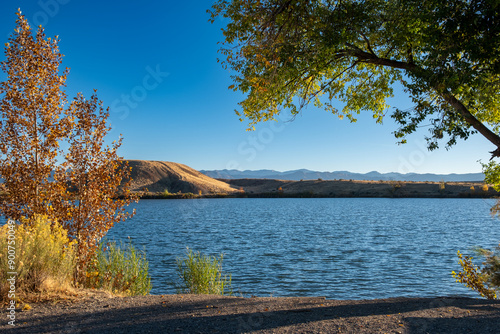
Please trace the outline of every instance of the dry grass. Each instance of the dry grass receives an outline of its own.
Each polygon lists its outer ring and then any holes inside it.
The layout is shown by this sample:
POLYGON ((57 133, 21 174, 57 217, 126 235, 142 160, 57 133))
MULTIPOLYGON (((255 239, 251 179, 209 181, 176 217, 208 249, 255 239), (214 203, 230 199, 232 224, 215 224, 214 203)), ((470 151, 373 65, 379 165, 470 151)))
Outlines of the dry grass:
POLYGON ((67 293, 71 294, 70 283, 75 264, 75 242, 70 241, 65 230, 59 224, 51 222, 42 216, 38 216, 32 221, 25 221, 21 224, 17 224, 11 221, 0 227, 0 292, 0 302, 5 301, 14 294, 16 299, 27 299, 40 298, 45 295, 67 293), (11 291, 12 282, 7 281, 11 276, 15 276, 15 290, 11 291), (16 271, 15 275, 7 274, 16 271), (39 293, 41 297, 33 297, 39 293))
POLYGON ((324 180, 322 181, 314 180, 292 181, 282 180, 260 179, 236 179, 232 180, 224 180, 236 188, 243 188, 246 194, 250 195, 269 194, 281 194, 285 196, 300 194, 321 197, 454 197, 497 196, 500 194, 489 189, 489 192, 483 191, 479 192, 472 189, 482 189, 484 183, 472 182, 447 182, 444 190, 440 186, 441 182, 418 182, 384 181, 346 180, 324 180))
POLYGON ((175 193, 179 192, 184 193, 203 194, 230 193, 237 192, 239 188, 235 188, 224 182, 209 177, 185 165, 177 163, 160 161, 132 160, 128 160, 129 167, 132 167, 131 177, 132 181, 131 188, 134 191, 141 191, 146 188, 150 192, 163 192, 167 189, 169 193, 175 193))
POLYGON ((68 282, 62 284, 51 278, 46 278, 42 283, 37 292, 24 292, 19 295, 19 300, 25 303, 43 302, 65 300, 72 300, 77 301, 82 294, 68 282))
MULTIPOLYGON (((102 300, 114 298, 120 298, 127 297, 127 295, 122 293, 113 293, 109 291, 100 289, 94 289, 76 288, 69 284, 59 284, 51 280, 47 280, 43 285, 41 289, 37 292, 20 293, 15 299, 19 308, 23 308, 27 305, 39 303, 49 303, 54 304, 67 302, 76 303, 91 299, 96 300, 102 300)), ((0 302, 0 306, 3 307, 7 305, 9 301, 5 300, 0 302)))

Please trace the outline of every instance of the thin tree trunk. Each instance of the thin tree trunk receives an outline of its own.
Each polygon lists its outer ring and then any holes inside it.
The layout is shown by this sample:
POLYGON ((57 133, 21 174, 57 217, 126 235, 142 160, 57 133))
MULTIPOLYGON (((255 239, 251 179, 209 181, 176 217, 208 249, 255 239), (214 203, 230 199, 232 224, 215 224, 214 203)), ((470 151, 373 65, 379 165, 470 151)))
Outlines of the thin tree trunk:
POLYGON ((35 168, 34 172, 35 190, 35 199, 34 197, 35 204, 34 206, 36 211, 38 211, 39 201, 39 160, 38 151, 39 137, 38 139, 37 115, 35 111, 34 113, 34 133, 35 147, 34 158, 35 168))

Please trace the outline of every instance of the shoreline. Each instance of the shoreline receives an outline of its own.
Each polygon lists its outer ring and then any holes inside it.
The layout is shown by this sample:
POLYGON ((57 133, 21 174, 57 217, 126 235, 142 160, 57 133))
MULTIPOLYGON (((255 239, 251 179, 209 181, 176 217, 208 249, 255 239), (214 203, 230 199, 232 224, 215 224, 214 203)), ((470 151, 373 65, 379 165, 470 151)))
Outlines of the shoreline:
MULTIPOLYGON (((129 333, 332 333, 496 333, 500 327, 500 300, 458 297, 414 298, 396 298, 365 300, 330 300, 323 297, 254 297, 250 298, 212 295, 152 295, 132 297, 113 297, 101 292, 95 292, 82 300, 74 302, 63 301, 31 304, 32 309, 28 311, 19 311, 16 315, 16 333, 121 333, 125 331, 129 333)), ((5 321, 0 326, 0 332, 8 328, 5 321)))
POLYGON ((143 199, 187 199, 210 198, 493 198, 500 197, 500 192, 495 191, 492 186, 479 182, 413 182, 391 181, 322 180, 309 180, 297 181, 262 179, 218 179, 234 188, 233 192, 220 193, 214 192, 197 194, 190 192, 185 193, 143 192, 136 192, 143 199))

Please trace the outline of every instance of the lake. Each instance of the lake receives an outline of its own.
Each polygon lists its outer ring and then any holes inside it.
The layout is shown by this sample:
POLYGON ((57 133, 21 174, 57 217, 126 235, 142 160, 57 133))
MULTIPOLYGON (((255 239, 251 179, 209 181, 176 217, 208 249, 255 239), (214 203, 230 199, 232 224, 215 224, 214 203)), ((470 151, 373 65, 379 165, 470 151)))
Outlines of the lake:
POLYGON ((232 286, 237 295, 250 296, 325 296, 332 299, 369 299, 394 297, 479 296, 454 280, 450 272, 460 270, 456 253, 459 248, 466 255, 474 245, 493 249, 500 241, 500 221, 490 216, 489 210, 495 201, 490 199, 414 199, 362 198, 230 198, 225 199, 161 200, 143 200, 130 206, 137 209, 136 216, 112 228, 106 238, 113 240, 127 240, 129 236, 134 245, 141 249, 146 247, 153 287, 152 294, 168 294, 177 292, 173 284, 177 280, 175 259, 185 255, 186 247, 210 255, 224 253, 223 270, 232 274, 232 286))

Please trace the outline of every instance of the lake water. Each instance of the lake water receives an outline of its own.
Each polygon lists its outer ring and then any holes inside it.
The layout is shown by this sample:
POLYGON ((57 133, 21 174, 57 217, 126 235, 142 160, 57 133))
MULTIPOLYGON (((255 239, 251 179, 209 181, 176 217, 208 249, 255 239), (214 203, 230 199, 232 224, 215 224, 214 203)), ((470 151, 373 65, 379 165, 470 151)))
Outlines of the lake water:
POLYGON ((158 200, 143 200, 133 205, 137 210, 136 216, 112 228, 108 234, 108 240, 125 240, 129 237, 137 248, 146 247, 153 287, 152 294, 176 293, 173 283, 177 281, 175 258, 184 256, 187 247, 211 255, 224 254, 223 269, 232 274, 232 285, 235 292, 244 296, 324 296, 334 299, 368 299, 400 296, 423 297, 460 295, 477 297, 478 295, 455 281, 451 274, 451 270, 460 271, 455 252, 470 253, 471 246, 478 246, 493 249, 500 241, 500 221, 490 216, 489 209, 495 200, 471 199, 395 199, 375 198, 243 199, 228 199, 158 200))

